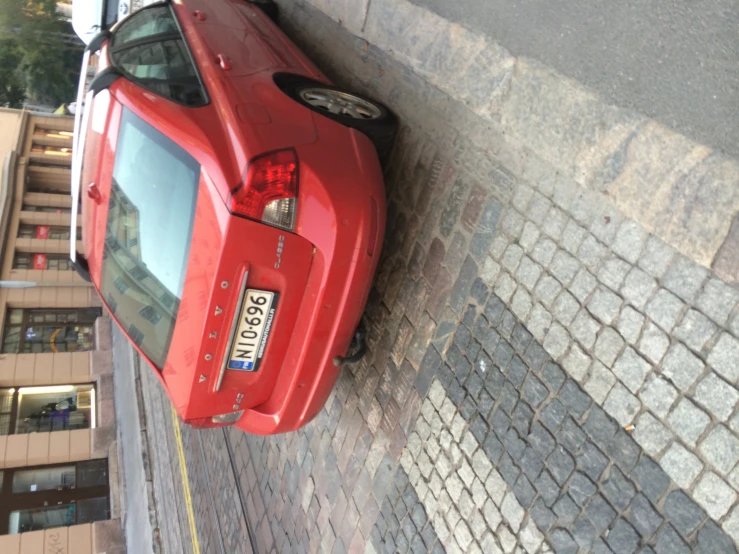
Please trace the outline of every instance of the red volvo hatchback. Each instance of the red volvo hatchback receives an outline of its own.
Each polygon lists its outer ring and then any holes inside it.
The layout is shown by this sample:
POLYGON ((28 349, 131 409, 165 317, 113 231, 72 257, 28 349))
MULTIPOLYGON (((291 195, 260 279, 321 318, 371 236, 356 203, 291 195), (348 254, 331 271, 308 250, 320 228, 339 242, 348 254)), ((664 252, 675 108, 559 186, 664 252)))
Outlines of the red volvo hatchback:
POLYGON ((79 103, 72 177, 74 203, 81 201, 82 254, 77 252, 75 214, 71 255, 79 272, 88 275, 119 327, 158 374, 182 420, 196 426, 234 425, 250 433, 267 434, 295 430, 318 414, 331 391, 341 367, 355 338, 379 257, 385 226, 385 196, 379 156, 389 152, 397 125, 396 118, 381 104, 335 87, 274 24, 275 4, 240 0, 177 0, 147 7, 90 41, 82 68, 86 67, 91 52, 99 51, 98 71, 85 94, 80 83, 79 103))

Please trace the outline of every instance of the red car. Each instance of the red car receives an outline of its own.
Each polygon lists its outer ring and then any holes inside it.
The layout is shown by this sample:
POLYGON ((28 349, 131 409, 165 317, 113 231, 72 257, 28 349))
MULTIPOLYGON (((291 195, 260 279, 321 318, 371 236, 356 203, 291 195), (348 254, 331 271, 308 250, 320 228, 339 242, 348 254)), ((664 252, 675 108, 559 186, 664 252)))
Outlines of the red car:
POLYGON ((85 55, 84 69, 91 53, 99 50, 98 70, 84 94, 82 81, 77 105, 85 105, 75 123, 77 142, 72 168, 74 204, 81 198, 81 251, 77 239, 77 214, 73 215, 71 256, 79 272, 88 275, 117 324, 157 373, 183 421, 202 428, 233 424, 250 433, 269 434, 294 430, 310 421, 322 408, 352 347, 362 348, 356 335, 378 261, 385 227, 386 207, 380 160, 390 150, 397 125, 396 117, 383 105, 334 86, 274 24, 275 4, 240 0, 181 0, 148 6, 92 40, 85 55))

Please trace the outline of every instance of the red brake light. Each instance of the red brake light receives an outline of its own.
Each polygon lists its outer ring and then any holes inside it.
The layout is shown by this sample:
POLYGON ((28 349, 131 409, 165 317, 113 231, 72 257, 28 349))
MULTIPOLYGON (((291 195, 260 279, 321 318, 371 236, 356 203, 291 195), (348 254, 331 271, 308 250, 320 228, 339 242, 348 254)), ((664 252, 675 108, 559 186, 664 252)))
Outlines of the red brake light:
POLYGON ((246 178, 244 182, 231 191, 229 202, 229 210, 234 214, 263 222, 292 231, 294 227, 298 190, 298 160, 296 152, 292 149, 265 154, 251 160, 248 165, 246 178))

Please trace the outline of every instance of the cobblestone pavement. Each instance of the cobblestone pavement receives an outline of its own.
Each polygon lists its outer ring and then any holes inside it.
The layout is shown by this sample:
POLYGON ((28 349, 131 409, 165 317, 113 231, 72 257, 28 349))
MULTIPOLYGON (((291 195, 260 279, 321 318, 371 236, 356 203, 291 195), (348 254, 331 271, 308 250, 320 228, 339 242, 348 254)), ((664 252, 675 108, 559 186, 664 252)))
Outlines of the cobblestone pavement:
MULTIPOLYGON (((464 107, 301 1, 283 5, 283 22, 290 35, 332 76, 393 106, 404 122, 388 172, 389 224, 378 276, 367 309, 371 355, 361 363, 345 368, 325 408, 313 422, 297 433, 262 439, 229 429, 226 434, 235 455, 230 466, 222 431, 204 433, 206 463, 228 552, 240 552, 249 539, 235 484, 238 479, 259 552, 511 552, 734 553, 739 539, 739 416, 737 412, 739 369, 739 292, 683 256, 619 212, 604 195, 580 187, 536 157, 496 136, 464 107)), ((202 552, 219 552, 194 432, 183 429, 202 552)), ((154 377, 144 378, 150 445, 168 443, 167 403, 154 377)), ((181 533, 183 508, 173 500, 159 511, 165 551, 187 552, 181 533)), ((163 452, 153 456, 154 478, 169 479, 157 496, 176 495, 175 460, 163 452)))

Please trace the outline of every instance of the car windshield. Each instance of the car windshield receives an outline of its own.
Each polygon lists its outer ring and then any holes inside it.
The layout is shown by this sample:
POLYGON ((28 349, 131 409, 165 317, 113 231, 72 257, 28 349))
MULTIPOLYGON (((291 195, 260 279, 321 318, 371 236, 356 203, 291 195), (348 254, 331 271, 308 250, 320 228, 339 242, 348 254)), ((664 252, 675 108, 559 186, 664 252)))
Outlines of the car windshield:
POLYGON ((128 110, 124 108, 117 142, 102 264, 101 293, 110 310, 132 340, 160 370, 167 356, 182 293, 191 238, 200 172, 200 165, 178 145, 128 110))

